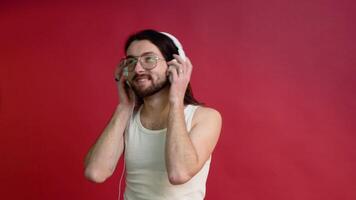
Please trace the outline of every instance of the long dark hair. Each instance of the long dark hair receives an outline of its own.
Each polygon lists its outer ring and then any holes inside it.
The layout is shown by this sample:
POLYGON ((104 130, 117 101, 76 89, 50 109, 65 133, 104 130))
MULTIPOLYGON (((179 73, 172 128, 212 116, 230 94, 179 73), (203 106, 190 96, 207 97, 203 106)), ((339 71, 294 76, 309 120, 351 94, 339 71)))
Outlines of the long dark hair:
MULTIPOLYGON (((155 30, 150 29, 146 29, 133 34, 129 36, 125 44, 125 52, 127 52, 127 50, 130 45, 133 41, 143 40, 147 40, 154 44, 156 46, 157 46, 160 51, 164 57, 166 61, 170 61, 170 60, 174 59, 173 54, 179 54, 178 49, 175 45, 173 41, 167 36, 155 30)), ((195 105, 203 105, 194 98, 192 90, 190 83, 188 83, 184 98, 184 105, 192 104, 195 105)), ((143 104, 143 99, 139 97, 136 101, 136 104, 137 108, 141 105, 143 104)))

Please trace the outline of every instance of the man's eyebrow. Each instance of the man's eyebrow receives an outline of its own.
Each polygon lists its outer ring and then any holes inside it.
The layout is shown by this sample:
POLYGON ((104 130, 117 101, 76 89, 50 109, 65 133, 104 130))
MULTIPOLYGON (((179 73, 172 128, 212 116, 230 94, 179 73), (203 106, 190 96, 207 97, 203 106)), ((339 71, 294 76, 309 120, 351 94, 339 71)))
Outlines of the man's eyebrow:
MULTIPOLYGON (((145 52, 140 55, 140 56, 154 54, 155 56, 156 54, 157 53, 150 51, 146 52, 145 52)), ((138 58, 139 56, 129 55, 127 55, 126 58, 138 58)))

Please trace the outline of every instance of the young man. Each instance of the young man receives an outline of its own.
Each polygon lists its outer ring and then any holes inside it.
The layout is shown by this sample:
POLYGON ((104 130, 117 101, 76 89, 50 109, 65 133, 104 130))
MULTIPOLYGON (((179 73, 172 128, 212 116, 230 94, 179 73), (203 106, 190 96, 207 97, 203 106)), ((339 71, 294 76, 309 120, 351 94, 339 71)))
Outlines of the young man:
POLYGON ((104 182, 114 171, 120 156, 124 153, 126 169, 126 188, 124 196, 126 200, 150 199, 154 200, 165 199, 174 200, 190 199, 199 200, 204 199, 206 182, 210 165, 211 155, 220 135, 221 125, 221 117, 218 111, 211 108, 200 106, 193 96, 189 83, 192 71, 192 65, 189 59, 185 57, 181 44, 175 37, 167 33, 162 33, 152 30, 144 30, 129 37, 125 46, 126 57, 122 60, 115 74, 117 82, 120 101, 109 123, 99 138, 89 151, 85 160, 85 175, 89 180, 99 183, 104 182))

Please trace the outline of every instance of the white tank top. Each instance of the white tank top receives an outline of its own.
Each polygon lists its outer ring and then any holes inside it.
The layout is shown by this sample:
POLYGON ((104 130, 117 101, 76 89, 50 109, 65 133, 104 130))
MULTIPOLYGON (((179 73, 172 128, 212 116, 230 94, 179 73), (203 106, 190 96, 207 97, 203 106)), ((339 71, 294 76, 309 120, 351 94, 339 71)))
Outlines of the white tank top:
MULTIPOLYGON (((126 187, 124 197, 125 200, 203 200, 205 195, 206 186, 206 182, 210 166, 211 156, 206 162, 200 171, 190 180, 184 184, 178 185, 173 185, 169 183, 165 162, 165 139, 167 129, 155 130, 149 130, 142 126, 140 119, 141 106, 136 115, 132 116, 126 129, 125 144, 126 181, 126 187)), ((187 126, 187 130, 190 131, 193 116, 198 106, 187 105, 184 110, 186 124, 187 126)))

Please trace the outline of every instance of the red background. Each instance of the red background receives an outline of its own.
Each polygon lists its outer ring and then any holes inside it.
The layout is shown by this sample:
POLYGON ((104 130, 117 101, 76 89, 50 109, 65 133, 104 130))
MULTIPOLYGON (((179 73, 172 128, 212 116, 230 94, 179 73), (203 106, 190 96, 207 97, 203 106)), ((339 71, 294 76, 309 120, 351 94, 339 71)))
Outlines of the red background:
POLYGON ((194 66, 192 84, 196 96, 208 105, 219 110, 223 117, 222 135, 216 148, 207 185, 207 199, 281 200, 290 199, 307 200, 356 199, 356 107, 355 76, 356 52, 355 3, 350 0, 274 0, 198 1, 194 2, 187 0, 174 2, 173 1, 64 1, 60 3, 33 1, 1 1, 0 6, 0 84, 1 176, 0 199, 117 199, 119 177, 121 173, 122 162, 114 175, 103 184, 94 184, 84 179, 83 172, 83 158, 108 121, 118 101, 113 75, 114 68, 123 53, 123 43, 129 34, 144 28, 152 28, 172 33, 180 39, 194 66))

